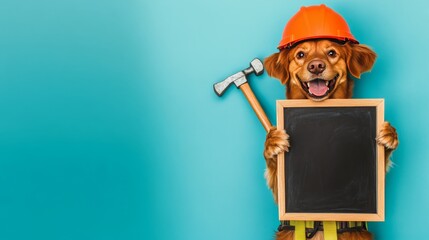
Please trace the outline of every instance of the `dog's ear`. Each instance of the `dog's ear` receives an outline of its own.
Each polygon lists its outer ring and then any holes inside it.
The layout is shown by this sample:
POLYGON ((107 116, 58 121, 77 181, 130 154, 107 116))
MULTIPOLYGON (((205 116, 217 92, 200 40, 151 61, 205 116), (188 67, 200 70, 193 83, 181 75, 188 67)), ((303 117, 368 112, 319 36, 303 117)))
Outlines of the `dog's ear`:
POLYGON ((264 62, 265 68, 269 76, 279 79, 282 84, 286 84, 289 80, 290 77, 288 69, 289 65, 288 54, 289 49, 284 49, 277 53, 275 53, 265 59, 264 62))
POLYGON ((346 44, 349 49, 347 59, 347 66, 350 74, 356 78, 360 78, 360 75, 363 73, 371 70, 377 56, 375 52, 368 47, 364 45, 358 44, 346 44))

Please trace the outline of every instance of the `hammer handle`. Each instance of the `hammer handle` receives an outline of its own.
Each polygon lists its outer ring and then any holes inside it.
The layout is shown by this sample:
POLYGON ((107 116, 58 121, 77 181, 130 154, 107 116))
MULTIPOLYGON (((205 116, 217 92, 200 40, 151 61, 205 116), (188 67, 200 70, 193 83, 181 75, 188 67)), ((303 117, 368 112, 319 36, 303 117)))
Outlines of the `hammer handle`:
POLYGON ((272 125, 269 120, 259 102, 253 92, 248 83, 245 83, 239 86, 239 87, 242 91, 249 102, 266 131, 268 132, 272 125))

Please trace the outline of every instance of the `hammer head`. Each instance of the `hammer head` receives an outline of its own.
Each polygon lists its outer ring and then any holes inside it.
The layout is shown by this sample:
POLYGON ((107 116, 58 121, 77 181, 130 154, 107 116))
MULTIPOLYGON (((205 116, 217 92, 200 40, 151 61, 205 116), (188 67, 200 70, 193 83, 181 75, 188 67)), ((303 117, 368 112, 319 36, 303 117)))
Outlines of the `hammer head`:
POLYGON ((262 61, 260 59, 256 58, 250 62, 250 67, 233 75, 232 75, 224 80, 213 85, 215 93, 219 96, 222 96, 226 89, 233 83, 238 87, 243 84, 247 82, 247 80, 246 76, 254 72, 257 76, 262 74, 264 70, 262 61))
POLYGON ((261 60, 257 58, 256 58, 250 62, 250 68, 252 68, 254 73, 258 76, 262 74, 264 70, 263 64, 261 60))

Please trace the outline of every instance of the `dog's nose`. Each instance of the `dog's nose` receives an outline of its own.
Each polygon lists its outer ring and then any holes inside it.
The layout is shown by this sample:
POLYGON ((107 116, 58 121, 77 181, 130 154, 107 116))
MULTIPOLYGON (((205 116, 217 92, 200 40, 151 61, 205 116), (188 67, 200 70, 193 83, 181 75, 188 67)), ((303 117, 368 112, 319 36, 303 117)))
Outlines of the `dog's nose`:
POLYGON ((323 72, 326 68, 326 64, 322 61, 320 60, 313 60, 308 64, 307 68, 309 72, 315 74, 319 74, 323 72))

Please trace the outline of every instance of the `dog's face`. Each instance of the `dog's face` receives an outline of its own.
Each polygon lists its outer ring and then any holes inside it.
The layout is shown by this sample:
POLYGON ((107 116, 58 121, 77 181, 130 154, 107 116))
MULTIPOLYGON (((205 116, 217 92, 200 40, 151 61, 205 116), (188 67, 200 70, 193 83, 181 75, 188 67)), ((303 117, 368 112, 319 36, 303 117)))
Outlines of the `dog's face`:
POLYGON ((301 43, 290 49, 284 49, 279 52, 272 55, 265 60, 265 67, 269 75, 279 79, 287 87, 287 98, 292 99, 297 99, 308 98, 315 101, 321 101, 330 98, 350 98, 352 94, 353 82, 349 77, 349 74, 359 79, 360 74, 371 69, 375 61, 376 55, 373 51, 364 45, 347 43, 343 44, 328 40, 310 40, 301 43))

